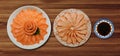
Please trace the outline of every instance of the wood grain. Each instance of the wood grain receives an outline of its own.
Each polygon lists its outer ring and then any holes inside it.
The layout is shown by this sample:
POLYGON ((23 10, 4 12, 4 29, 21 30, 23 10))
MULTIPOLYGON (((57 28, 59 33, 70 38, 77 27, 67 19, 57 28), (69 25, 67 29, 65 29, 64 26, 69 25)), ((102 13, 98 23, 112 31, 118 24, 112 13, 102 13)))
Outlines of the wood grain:
POLYGON ((120 22, 120 0, 0 0, 0 56, 34 56, 120 56, 120 22), (7 25, 7 21, 11 13, 16 9, 22 6, 26 6, 24 5, 30 5, 37 6, 41 8, 47 13, 50 18, 53 27, 53 23, 55 18, 62 10, 72 8, 80 9, 86 13, 90 18, 92 24, 92 28, 96 20, 97 20, 102 17, 106 17, 108 18, 114 23, 115 29, 114 33, 111 38, 103 40, 96 37, 92 29, 92 33, 90 39, 83 45, 79 47, 75 48, 71 48, 65 47, 58 42, 55 38, 55 37, 52 30, 49 40, 46 43, 46 44, 41 47, 34 50, 24 50, 17 47, 11 42, 7 34, 6 25, 7 25))

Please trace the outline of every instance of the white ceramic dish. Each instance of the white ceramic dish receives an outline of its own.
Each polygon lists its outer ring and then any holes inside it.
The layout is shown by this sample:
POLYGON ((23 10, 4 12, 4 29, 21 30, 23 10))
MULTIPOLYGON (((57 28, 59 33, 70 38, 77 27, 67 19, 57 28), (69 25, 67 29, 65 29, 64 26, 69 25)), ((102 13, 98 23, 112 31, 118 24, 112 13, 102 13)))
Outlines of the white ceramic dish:
POLYGON ((91 34, 91 23, 89 18, 83 11, 76 9, 65 9, 67 10, 62 10, 64 11, 60 12, 60 14, 58 14, 54 21, 53 27, 54 33, 55 36, 58 41, 63 45, 69 47, 77 47, 83 45, 86 41, 87 43, 87 41, 89 38, 91 34), (63 13, 67 12, 70 11, 74 11, 78 13, 83 14, 85 17, 85 19, 89 20, 88 24, 87 25, 88 29, 88 33, 90 33, 85 36, 86 37, 84 41, 83 39, 80 43, 76 44, 69 44, 62 40, 61 41, 61 37, 57 34, 56 26, 57 28, 56 23, 57 25, 57 20, 59 20, 59 16, 65 14, 63 13))
POLYGON ((21 7, 15 10, 10 16, 7 23, 7 32, 10 39, 15 45, 23 49, 34 49, 39 47, 43 45, 43 43, 44 45, 47 40, 48 40, 51 30, 51 25, 50 20, 47 14, 41 9, 37 7, 33 6, 24 6, 22 7, 21 7), (39 12, 43 13, 43 15, 46 19, 46 23, 48 24, 47 33, 44 37, 44 40, 41 40, 38 44, 30 45, 22 45, 21 43, 17 42, 13 35, 11 31, 11 26, 10 26, 13 21, 13 20, 20 11, 24 9, 28 9, 26 8, 35 9, 39 12))

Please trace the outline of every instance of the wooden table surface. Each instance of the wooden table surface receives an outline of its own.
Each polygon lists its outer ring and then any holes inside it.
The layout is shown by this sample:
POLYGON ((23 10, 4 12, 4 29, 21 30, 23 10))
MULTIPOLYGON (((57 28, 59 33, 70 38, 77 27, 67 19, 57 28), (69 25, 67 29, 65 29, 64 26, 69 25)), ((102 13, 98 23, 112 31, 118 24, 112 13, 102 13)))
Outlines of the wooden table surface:
POLYGON ((26 55, 33 56, 120 56, 120 24, 120 0, 0 0, 0 56, 28 56, 26 55), (71 48, 65 47, 58 42, 55 37, 52 30, 50 37, 48 41, 45 45, 37 49, 33 50, 24 50, 17 47, 11 42, 7 34, 6 25, 7 27, 7 21, 11 13, 16 9, 22 6, 26 6, 24 5, 30 5, 37 6, 41 8, 47 13, 50 18, 53 27, 53 23, 56 16, 57 15, 63 10, 65 9, 74 8, 83 10, 90 18, 92 25, 92 33, 90 38, 87 43, 77 48, 71 48), (103 40, 96 37, 93 31, 93 26, 96 20, 97 20, 102 17, 106 17, 108 18, 114 23, 115 29, 114 33, 111 38, 103 40))

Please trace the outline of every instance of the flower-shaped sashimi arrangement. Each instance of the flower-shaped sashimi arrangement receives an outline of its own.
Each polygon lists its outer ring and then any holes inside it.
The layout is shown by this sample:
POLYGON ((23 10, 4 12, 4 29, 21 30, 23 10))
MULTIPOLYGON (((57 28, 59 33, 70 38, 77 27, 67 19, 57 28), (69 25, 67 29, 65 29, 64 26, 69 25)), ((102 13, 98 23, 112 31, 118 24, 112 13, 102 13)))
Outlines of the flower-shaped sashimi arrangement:
POLYGON ((54 33, 59 42, 66 46, 72 47, 76 47, 81 45, 87 41, 91 33, 91 24, 89 19, 86 14, 79 10, 75 9, 68 9, 63 11, 56 17, 56 18, 54 22, 54 33))
MULTIPOLYGON (((16 12, 18 12, 14 18, 13 16, 13 19, 10 25, 9 23, 9 25, 11 28, 12 37, 16 40, 15 41, 19 43, 20 44, 15 44, 18 46, 25 49, 33 49, 38 47, 42 45, 43 45, 44 42, 48 39, 50 32, 51 28, 50 30, 51 27, 50 22, 48 16, 46 16, 45 11, 44 13, 41 9, 40 11, 39 8, 32 6, 26 6, 21 8, 16 12)), ((15 43, 14 40, 13 42, 15 43)), ((8 30, 9 32, 9 29, 8 30)))
POLYGON ((13 20, 13 23, 11 24, 12 30, 12 32, 14 36, 17 40, 19 42, 23 44, 24 45, 30 45, 38 43, 40 43, 38 42, 44 39, 45 34, 47 34, 47 31, 46 31, 48 27, 48 25, 46 23, 46 17, 45 19, 42 15, 42 13, 38 13, 36 10, 32 9, 24 9, 26 10, 22 10, 13 20))

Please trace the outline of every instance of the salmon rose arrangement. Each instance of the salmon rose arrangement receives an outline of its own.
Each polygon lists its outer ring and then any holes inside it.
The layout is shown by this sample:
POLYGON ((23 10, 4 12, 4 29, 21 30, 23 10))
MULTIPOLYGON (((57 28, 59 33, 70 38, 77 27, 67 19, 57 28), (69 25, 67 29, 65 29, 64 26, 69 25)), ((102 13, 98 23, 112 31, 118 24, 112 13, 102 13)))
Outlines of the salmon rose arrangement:
POLYGON ((75 9, 67 9, 63 11, 56 17, 56 18, 54 22, 54 33, 56 37, 59 42, 66 46, 72 47, 76 47, 81 45, 87 41, 90 35, 91 31, 91 24, 89 19, 86 14, 79 10, 75 9))
POLYGON ((22 7, 21 7, 17 9, 10 15, 7 25, 7 29, 8 35, 11 41, 17 46, 24 49, 33 49, 37 48, 41 46, 48 40, 51 30, 51 24, 49 18, 45 12, 41 9, 37 7, 33 6, 24 6, 22 7))
POLYGON ((47 31, 46 31, 48 27, 48 25, 46 23, 46 18, 43 17, 42 13, 40 13, 33 9, 24 9, 26 10, 21 10, 21 11, 13 20, 12 25, 11 23, 12 31, 12 32, 17 41, 24 45, 32 45, 38 43, 42 40, 44 39, 45 34, 47 34, 47 31))

